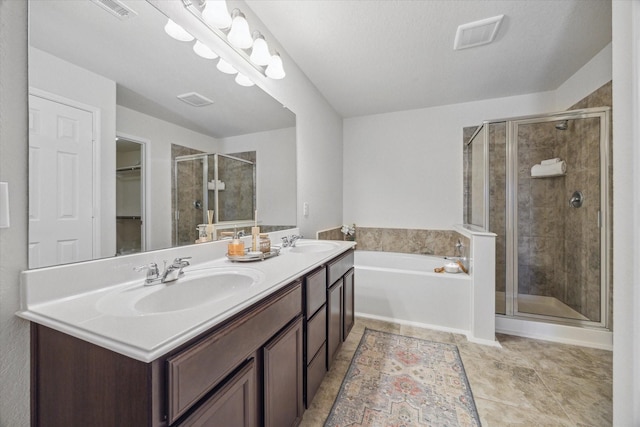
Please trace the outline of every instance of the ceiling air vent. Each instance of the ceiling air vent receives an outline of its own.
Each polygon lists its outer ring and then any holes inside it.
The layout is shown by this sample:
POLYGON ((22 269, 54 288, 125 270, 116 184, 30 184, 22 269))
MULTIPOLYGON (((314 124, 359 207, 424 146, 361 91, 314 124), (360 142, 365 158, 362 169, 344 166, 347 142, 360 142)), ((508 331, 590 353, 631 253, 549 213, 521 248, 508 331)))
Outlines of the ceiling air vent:
POLYGON ((192 92, 183 94, 177 96, 179 99, 188 104, 196 107, 200 107, 212 104, 215 102, 195 92, 192 92))
POLYGON ((138 14, 135 11, 121 1, 119 0, 91 0, 91 1, 121 20, 125 20, 138 14))
POLYGON ((482 45, 490 43, 494 40, 504 15, 497 16, 461 25, 457 28, 454 44, 454 50, 458 50, 482 45))

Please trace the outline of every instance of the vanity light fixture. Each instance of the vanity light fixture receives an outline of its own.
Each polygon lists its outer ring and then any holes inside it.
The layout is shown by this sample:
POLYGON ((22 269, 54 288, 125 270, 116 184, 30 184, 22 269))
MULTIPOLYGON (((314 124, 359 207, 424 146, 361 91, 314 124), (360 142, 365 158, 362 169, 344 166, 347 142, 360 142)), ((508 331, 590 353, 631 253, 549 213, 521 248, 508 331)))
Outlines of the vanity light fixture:
POLYGON ((222 58, 220 58, 217 65, 217 69, 222 72, 228 74, 235 74, 239 72, 230 64, 222 58))
POLYGON ((283 67, 283 63, 279 53, 277 52, 271 56, 270 62, 265 71, 267 77, 274 79, 283 79, 286 75, 283 67))
POLYGON ((229 43, 238 48, 247 49, 251 47, 253 43, 253 41, 245 15, 238 9, 234 9, 231 16, 232 20, 231 28, 227 36, 229 43))
POLYGON ((246 76, 240 73, 238 73, 235 79, 235 82, 240 85, 243 86, 248 87, 256 85, 253 81, 246 76))
POLYGON ((194 37, 185 30, 179 25, 170 19, 168 21, 164 28, 166 33, 173 38, 180 41, 186 41, 186 42, 194 40, 194 37))
POLYGON ((206 59, 215 59, 219 57, 219 56, 203 43, 198 40, 197 39, 193 47, 194 52, 199 56, 206 59))
MULTIPOLYGON (((186 9, 197 19, 213 34, 234 51, 237 57, 245 61, 262 75, 272 79, 283 79, 286 75, 283 66, 283 62, 279 53, 271 54, 267 41, 260 31, 251 32, 245 16, 239 9, 234 9, 229 15, 226 0, 180 0, 186 9)), ((218 55, 201 42, 197 41, 193 47, 195 52, 204 57, 215 59, 218 55)), ((237 74, 238 70, 227 61, 221 58, 217 64, 218 70, 228 74, 237 74)), ((255 84, 254 79, 244 76, 235 78, 238 84, 244 85, 255 84)), ((234 62, 237 58, 231 58, 234 62)))
POLYGON ((231 27, 232 19, 227 7, 225 0, 206 0, 204 8, 202 12, 202 17, 207 24, 219 29, 225 29, 231 27))
POLYGON ((262 66, 267 66, 271 60, 271 56, 268 45, 263 35, 258 31, 254 31, 253 36, 253 44, 252 51, 250 57, 251 61, 255 64, 262 66))

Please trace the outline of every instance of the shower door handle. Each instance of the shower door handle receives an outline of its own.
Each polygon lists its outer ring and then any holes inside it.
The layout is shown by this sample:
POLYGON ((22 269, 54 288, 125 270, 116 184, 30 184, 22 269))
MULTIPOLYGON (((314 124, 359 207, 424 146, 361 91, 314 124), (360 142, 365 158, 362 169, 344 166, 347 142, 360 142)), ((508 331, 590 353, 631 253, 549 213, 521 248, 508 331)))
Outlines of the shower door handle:
POLYGON ((572 195, 569 201, 569 206, 575 208, 580 208, 584 202, 584 198, 583 194, 579 191, 575 191, 572 195))

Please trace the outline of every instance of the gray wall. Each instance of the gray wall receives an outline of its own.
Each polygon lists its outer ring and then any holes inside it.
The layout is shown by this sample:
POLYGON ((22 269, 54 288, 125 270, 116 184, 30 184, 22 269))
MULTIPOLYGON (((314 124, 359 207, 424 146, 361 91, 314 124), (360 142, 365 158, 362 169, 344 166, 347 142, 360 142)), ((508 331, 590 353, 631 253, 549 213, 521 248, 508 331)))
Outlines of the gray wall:
POLYGON ((0 181, 9 182, 11 228, 0 230, 0 427, 29 426, 29 323, 14 316, 19 307, 19 272, 27 268, 27 199, 28 171, 26 166, 28 161, 27 76, 27 3, 22 1, 0 0, 0 181))

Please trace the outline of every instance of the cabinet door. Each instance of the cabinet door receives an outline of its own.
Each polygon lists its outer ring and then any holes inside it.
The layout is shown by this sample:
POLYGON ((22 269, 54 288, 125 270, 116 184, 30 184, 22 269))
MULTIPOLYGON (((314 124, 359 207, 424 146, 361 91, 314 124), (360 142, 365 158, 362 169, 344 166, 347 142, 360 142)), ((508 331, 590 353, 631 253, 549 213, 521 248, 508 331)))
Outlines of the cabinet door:
POLYGON ((256 417, 257 411, 256 398, 256 375, 255 360, 252 359, 217 392, 203 404, 183 422, 178 425, 182 427, 226 427, 230 426, 239 427, 257 427, 256 417))
POLYGON ((264 347, 264 407, 265 427, 285 427, 296 426, 301 422, 303 411, 303 339, 302 316, 295 321, 264 347))
POLYGON ((355 283, 354 280, 354 269, 352 269, 344 275, 344 296, 343 319, 344 326, 343 327, 343 342, 347 338, 354 324, 355 319, 354 302, 355 283))
POLYGON ((342 341, 343 325, 343 279, 340 279, 330 287, 328 291, 327 302, 328 302, 327 325, 327 368, 330 368, 340 346, 342 341))

